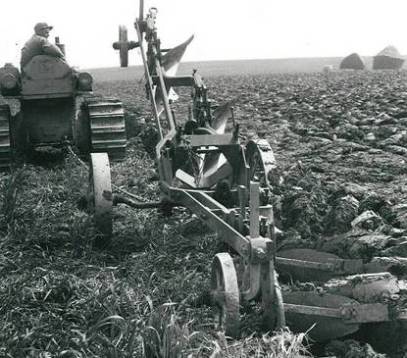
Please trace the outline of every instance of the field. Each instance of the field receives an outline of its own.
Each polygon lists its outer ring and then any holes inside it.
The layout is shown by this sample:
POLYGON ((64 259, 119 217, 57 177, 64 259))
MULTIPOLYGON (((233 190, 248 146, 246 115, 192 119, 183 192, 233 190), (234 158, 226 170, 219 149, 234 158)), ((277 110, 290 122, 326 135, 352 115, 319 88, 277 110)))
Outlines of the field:
MULTIPOLYGON (((178 73, 180 75, 187 75, 191 74, 193 69, 198 69, 202 76, 207 77, 245 75, 263 75, 276 74, 299 73, 310 73, 321 72, 324 67, 331 65, 334 69, 338 69, 342 60, 340 57, 310 57, 306 58, 259 59, 247 60, 221 61, 191 62, 181 63, 178 73)), ((101 68, 88 70, 93 76, 96 82, 105 82, 126 80, 130 78, 141 78, 143 71, 142 66, 131 66, 127 68, 101 68)), ((368 56, 362 57, 367 70, 372 68, 373 58, 368 56)), ((407 64, 405 62, 402 69, 406 69, 407 64)))
MULTIPOLYGON (((331 65, 335 68, 339 68, 339 64, 342 59, 338 57, 328 57, 324 58, 300 58, 278 59, 237 60, 231 61, 217 61, 195 62, 189 62, 181 63, 178 72, 179 75, 187 75, 191 74, 193 69, 198 69, 202 76, 207 77, 245 75, 265 75, 275 73, 320 72, 325 65, 331 65)), ((131 77, 139 78, 143 75, 143 70, 142 66, 131 66, 127 68, 108 68, 90 69, 89 71, 94 77, 96 82, 127 80, 131 77)), ((366 56, 364 59, 367 68, 371 67, 372 58, 366 56)))
MULTIPOLYGON (((272 334, 263 331, 256 304, 242 307, 242 335, 240 340, 230 340, 215 330, 209 296, 210 264, 219 247, 217 238, 184 209, 176 209, 172 217, 165 217, 155 210, 136 211, 120 205, 114 209, 114 241, 109 250, 97 250, 91 246, 95 231, 83 200, 87 188, 88 172, 73 154, 65 154, 64 159, 49 157, 46 165, 17 165, 11 172, 0 175, 1 210, 0 215, 0 267, 2 278, 0 285, 0 357, 287 357, 335 356, 339 358, 385 357, 374 351, 386 353, 391 357, 403 357, 407 348, 406 327, 395 322, 363 326, 359 334, 321 346, 312 344, 304 334, 285 331, 272 334)), ((315 248, 336 254, 343 258, 362 258, 368 263, 375 257, 407 257, 407 165, 407 72, 332 72, 326 76, 320 71, 309 71, 285 73, 283 68, 273 71, 267 66, 239 63, 235 66, 210 62, 202 71, 211 96, 219 104, 233 99, 236 119, 240 125, 242 142, 257 136, 267 138, 275 153, 284 183, 275 188, 273 195, 275 212, 282 234, 278 249, 294 247, 315 248), (367 212, 368 219, 352 226, 354 219, 367 212)), ((115 185, 149 200, 159 199, 154 162, 142 146, 148 138, 151 116, 139 67, 104 71, 94 70, 96 93, 121 98, 126 109, 126 123, 130 139, 126 161, 112 164, 112 179, 115 185)), ((407 293, 402 289, 398 294, 382 299, 399 308, 407 308, 407 293)), ((406 265, 399 264, 392 272, 401 282, 407 275, 406 265)), ((298 289, 298 283, 285 282, 283 290, 298 289)), ((190 100, 188 91, 180 91, 180 102, 190 100)), ((186 64, 181 70, 188 74, 197 64, 186 64)), ((305 285, 308 290, 325 290, 310 283, 305 285)), ((180 113, 185 115, 187 108, 179 106, 180 113)), ((182 121, 182 114, 175 119, 182 121)))

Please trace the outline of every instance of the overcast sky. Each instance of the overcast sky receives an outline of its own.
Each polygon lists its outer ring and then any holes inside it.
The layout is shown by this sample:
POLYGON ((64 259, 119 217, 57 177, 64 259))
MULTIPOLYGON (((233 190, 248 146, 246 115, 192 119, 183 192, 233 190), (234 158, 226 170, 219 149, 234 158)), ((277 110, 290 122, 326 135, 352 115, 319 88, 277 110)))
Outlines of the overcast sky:
MULTIPOLYGON (((328 56, 344 56, 356 51, 363 56, 374 55, 388 45, 395 45, 403 55, 407 55, 407 0, 402 0, 145 0, 146 8, 155 5, 158 9, 158 30, 164 47, 172 47, 186 40, 192 34, 196 35, 183 59, 187 61, 206 60, 274 58, 328 56)), ((136 40, 133 23, 138 13, 138 0, 2 0, 1 5, 0 38, 0 66, 7 62, 19 63, 20 49, 33 32, 35 22, 46 21, 54 26, 50 39, 59 36, 62 43, 66 45, 67 58, 70 64, 79 68, 110 67, 119 65, 118 53, 110 45, 118 38, 118 25, 122 24, 128 26, 130 39, 136 40)), ((139 54, 133 50, 130 56, 130 65, 140 64, 139 54)))

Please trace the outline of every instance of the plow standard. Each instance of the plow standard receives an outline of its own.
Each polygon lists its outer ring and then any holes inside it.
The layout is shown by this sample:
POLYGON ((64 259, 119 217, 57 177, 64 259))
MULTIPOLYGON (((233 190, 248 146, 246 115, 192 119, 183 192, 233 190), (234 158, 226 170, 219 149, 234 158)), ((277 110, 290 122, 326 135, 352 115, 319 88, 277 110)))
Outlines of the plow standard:
POLYGON ((386 260, 374 260, 368 263, 358 259, 346 260, 332 254, 309 249, 296 249, 277 251, 279 234, 273 215, 271 200, 274 186, 278 186, 280 181, 272 149, 265 139, 255 139, 242 144, 239 134, 239 127, 230 104, 215 108, 208 98, 208 90, 197 70, 189 76, 175 76, 181 56, 192 39, 172 49, 162 49, 156 26, 157 9, 152 8, 144 15, 144 1, 140 1, 140 17, 134 22, 139 41, 127 42, 127 29, 120 27, 121 38, 114 48, 120 49, 121 63, 127 63, 129 49, 139 46, 144 66, 147 95, 150 101, 159 140, 155 150, 161 196, 161 202, 144 202, 113 193, 108 156, 104 153, 92 153, 89 201, 99 233, 99 245, 107 245, 112 235, 112 206, 121 203, 139 209, 156 207, 169 211, 174 207, 186 207, 216 233, 219 240, 229 247, 227 251, 216 254, 212 262, 211 293, 213 304, 216 308, 216 324, 229 336, 238 337, 240 333, 240 308, 242 301, 260 301, 266 330, 277 330, 287 325, 294 331, 309 331, 309 336, 318 341, 326 341, 354 333, 367 323, 392 322, 403 330, 407 328, 407 313, 391 304, 404 284, 387 271, 390 267, 386 260), (173 89, 180 86, 191 88, 192 101, 187 118, 178 118, 172 105, 177 96, 173 89), (279 276, 286 279, 318 282, 323 289, 321 292, 297 290, 286 292, 280 287, 279 276))

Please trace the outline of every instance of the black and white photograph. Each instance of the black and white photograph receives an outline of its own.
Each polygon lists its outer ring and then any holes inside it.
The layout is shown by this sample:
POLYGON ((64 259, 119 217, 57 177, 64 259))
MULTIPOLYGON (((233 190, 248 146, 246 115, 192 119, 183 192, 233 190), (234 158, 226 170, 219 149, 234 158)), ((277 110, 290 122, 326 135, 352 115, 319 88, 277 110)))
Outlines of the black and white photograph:
POLYGON ((234 0, 88 0, 54 1, 4 0, 1 4, 0 43, 0 358, 407 358, 407 3, 402 0, 234 0))

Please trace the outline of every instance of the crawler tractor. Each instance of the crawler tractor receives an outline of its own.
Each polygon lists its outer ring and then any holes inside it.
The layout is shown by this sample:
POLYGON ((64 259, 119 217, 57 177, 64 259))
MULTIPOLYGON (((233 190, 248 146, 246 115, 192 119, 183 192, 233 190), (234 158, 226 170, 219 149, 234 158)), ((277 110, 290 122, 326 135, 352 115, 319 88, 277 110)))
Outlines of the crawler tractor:
POLYGON ((242 301, 257 300, 262 309, 266 330, 278 329, 288 325, 293 331, 308 332, 313 340, 324 341, 345 336, 357 331, 365 324, 393 324, 402 332, 406 330, 407 315, 405 310, 396 309, 381 297, 393 295, 400 290, 398 280, 387 271, 389 267, 379 263, 366 263, 358 259, 342 259, 335 255, 310 249, 277 250, 278 231, 275 224, 270 197, 280 181, 272 149, 266 139, 254 139, 242 144, 238 124, 228 104, 214 109, 203 80, 195 70, 190 76, 176 76, 174 70, 191 39, 173 49, 163 50, 156 29, 156 9, 152 7, 144 17, 144 2, 140 2, 140 15, 135 24, 145 72, 146 88, 159 138, 155 153, 160 185, 161 202, 142 202, 131 192, 127 197, 116 194, 111 182, 109 160, 105 153, 91 153, 88 200, 96 228, 100 231, 99 243, 107 245, 112 235, 112 206, 121 203, 138 209, 157 207, 165 208, 186 207, 216 233, 219 241, 228 249, 215 255, 212 265, 211 294, 215 311, 217 328, 224 330, 228 336, 239 337, 240 307, 242 301), (192 98, 189 115, 177 117, 170 98, 174 98, 174 87, 190 87, 192 98), (294 281, 312 281, 322 289, 302 291, 299 285, 291 288, 287 279, 287 289, 282 290, 277 273, 294 281), (327 280, 341 278, 326 285, 327 280))
MULTIPOLYGON (((13 99, 18 101, 19 110, 12 115, 12 110, 10 104, 4 104, 0 106, 0 168, 8 167, 13 159, 13 154, 18 151, 26 152, 39 147, 73 144, 82 155, 91 152, 108 152, 111 158, 121 158, 125 155, 126 138, 123 107, 121 102, 112 98, 103 98, 92 93, 92 84, 93 80, 90 74, 85 72, 79 72, 69 66, 64 60, 46 55, 39 55, 32 58, 20 71, 9 63, 0 69, 0 94, 11 104, 13 99)), ((63 46, 56 37, 56 44, 64 50, 63 46)))

